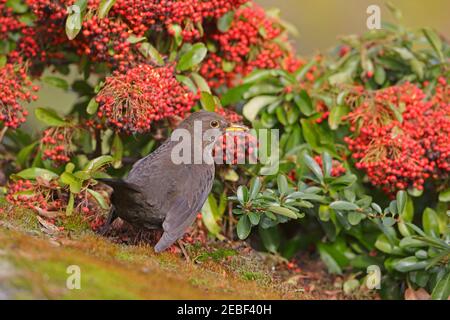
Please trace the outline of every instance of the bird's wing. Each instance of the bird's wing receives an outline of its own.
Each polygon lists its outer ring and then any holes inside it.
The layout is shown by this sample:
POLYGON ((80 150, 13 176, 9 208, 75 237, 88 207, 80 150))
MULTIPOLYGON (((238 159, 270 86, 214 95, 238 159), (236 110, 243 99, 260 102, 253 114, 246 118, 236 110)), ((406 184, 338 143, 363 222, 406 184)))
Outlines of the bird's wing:
POLYGON ((191 174, 184 182, 176 187, 176 191, 170 199, 167 199, 167 215, 163 224, 164 234, 155 247, 155 252, 160 252, 166 249, 182 236, 190 225, 194 222, 197 214, 202 207, 207 198, 212 186, 214 173, 214 167, 205 168, 204 170, 186 170, 191 174))

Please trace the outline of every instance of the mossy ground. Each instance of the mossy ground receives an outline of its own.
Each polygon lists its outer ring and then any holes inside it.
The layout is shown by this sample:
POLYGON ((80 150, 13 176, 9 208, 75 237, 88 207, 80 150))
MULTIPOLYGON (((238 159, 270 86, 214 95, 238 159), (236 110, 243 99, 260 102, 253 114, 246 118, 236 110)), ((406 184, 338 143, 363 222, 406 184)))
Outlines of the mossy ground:
POLYGON ((192 245, 187 248, 192 262, 188 262, 179 254, 169 253, 155 254, 152 247, 147 244, 132 245, 116 243, 89 230, 81 218, 74 216, 65 221, 65 231, 50 234, 39 222, 34 212, 15 208, 9 208, 0 213, 0 298, 13 299, 318 299, 317 295, 305 293, 292 276, 280 277, 268 260, 274 260, 273 256, 268 259, 252 250, 236 250, 221 244, 212 245, 206 248, 200 245, 192 245), (66 284, 69 274, 66 269, 72 265, 79 266, 81 273, 81 289, 68 289, 66 284))

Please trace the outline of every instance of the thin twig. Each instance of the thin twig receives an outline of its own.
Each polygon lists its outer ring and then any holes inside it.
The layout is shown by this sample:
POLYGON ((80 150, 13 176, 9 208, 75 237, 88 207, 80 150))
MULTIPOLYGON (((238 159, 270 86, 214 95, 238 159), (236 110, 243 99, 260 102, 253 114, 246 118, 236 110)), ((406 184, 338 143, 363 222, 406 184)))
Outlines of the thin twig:
POLYGON ((2 142, 8 128, 6 125, 1 131, 0 134, 0 143, 2 142))

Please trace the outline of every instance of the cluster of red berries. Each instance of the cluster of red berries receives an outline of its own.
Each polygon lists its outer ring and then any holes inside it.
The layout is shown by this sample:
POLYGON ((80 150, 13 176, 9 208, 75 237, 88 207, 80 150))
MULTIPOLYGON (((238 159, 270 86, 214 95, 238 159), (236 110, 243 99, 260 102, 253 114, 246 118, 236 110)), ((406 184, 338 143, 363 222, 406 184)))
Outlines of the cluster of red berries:
POLYGON ((436 90, 436 95, 428 100, 425 93, 418 87, 409 83, 380 90, 371 95, 367 96, 363 103, 347 116, 353 136, 345 138, 354 159, 357 160, 356 167, 366 172, 369 179, 373 185, 381 187, 385 192, 390 193, 410 187, 422 190, 426 178, 445 179, 450 173, 450 146, 447 141, 450 134, 450 118, 449 87, 445 79, 441 77, 436 90))
POLYGON ((83 22, 83 28, 81 34, 72 42, 79 54, 88 56, 94 62, 104 62, 110 67, 122 71, 129 69, 140 56, 133 53, 131 49, 131 43, 127 40, 130 35, 128 25, 120 20, 115 20, 108 18, 101 19, 94 15, 93 17, 83 22))
POLYGON ((181 35, 185 41, 190 41, 201 38, 203 34, 203 29, 210 20, 219 18, 229 11, 237 8, 248 0, 185 0, 181 1, 173 0, 160 1, 128 0, 117 0, 109 15, 120 17, 127 23, 135 35, 143 35, 146 31, 150 30, 158 32, 167 31, 172 34, 174 33, 173 25, 179 25, 181 28, 181 35))
POLYGON ((19 31, 23 27, 23 23, 20 22, 13 14, 13 10, 10 8, 6 6, 7 0, 0 0, 0 40, 4 40, 7 39, 9 31, 10 32, 15 32, 19 31))
POLYGON ((226 32, 217 31, 210 36, 217 48, 216 53, 211 53, 203 63, 201 69, 201 74, 207 79, 210 86, 216 88, 222 85, 233 86, 238 79, 238 75, 247 75, 256 68, 260 69, 287 68, 292 69, 296 68, 300 65, 293 56, 293 50, 282 48, 275 40, 281 37, 285 40, 282 28, 275 19, 268 17, 263 9, 255 4, 251 2, 249 4, 236 10, 231 26, 226 32))
POLYGON ((30 68, 29 72, 34 75, 40 75, 45 67, 55 62, 64 60, 64 49, 61 45, 69 46, 67 40, 64 30, 64 26, 67 13, 65 7, 74 1, 28 0, 24 1, 29 7, 34 19, 33 26, 22 24, 20 31, 21 36, 17 43, 16 49, 9 54, 10 61, 19 62, 26 59, 30 64, 30 68))
POLYGON ((73 133, 73 129, 68 127, 50 127, 43 132, 43 136, 40 141, 40 148, 42 152, 42 159, 44 160, 49 159, 57 166, 61 165, 70 161, 70 147, 72 139, 73 133))
POLYGON ((4 67, 0 68, 0 90, 1 94, 0 99, 0 122, 3 122, 4 127, 17 128, 25 121, 28 114, 28 111, 24 109, 21 103, 25 103, 33 101, 38 98, 32 93, 40 88, 33 86, 26 73, 26 67, 10 64, 6 64, 4 67))
MULTIPOLYGON (((346 170, 341 163, 337 160, 333 159, 332 161, 331 176, 334 177, 338 177, 345 174, 346 172, 346 170)), ((314 159, 323 170, 323 165, 322 158, 320 155, 318 155, 314 157, 314 159)))
POLYGON ((216 107, 215 112, 224 117, 228 122, 233 123, 240 123, 243 121, 243 117, 234 111, 233 110, 220 107, 216 107))
POLYGON ((16 180, 18 181, 11 182, 8 187, 8 192, 5 199, 12 204, 23 207, 35 210, 41 209, 47 211, 57 211, 62 209, 64 205, 62 200, 58 196, 58 192, 56 192, 59 186, 57 181, 44 181, 16 180))
POLYGON ((99 105, 97 116, 102 119, 105 119, 106 124, 128 133, 140 133, 149 131, 152 123, 172 116, 178 116, 183 117, 194 105, 197 97, 191 92, 177 81, 174 75, 174 69, 172 66, 158 67, 154 67, 147 65, 139 65, 122 74, 116 72, 111 76, 106 78, 105 83, 103 87, 97 96, 96 100, 99 105))

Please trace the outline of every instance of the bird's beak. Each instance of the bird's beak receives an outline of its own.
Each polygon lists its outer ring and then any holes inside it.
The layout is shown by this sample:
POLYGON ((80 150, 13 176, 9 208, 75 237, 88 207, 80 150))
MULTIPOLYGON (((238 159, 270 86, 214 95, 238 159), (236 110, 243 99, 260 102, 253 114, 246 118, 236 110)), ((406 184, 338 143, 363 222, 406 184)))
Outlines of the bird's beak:
POLYGON ((227 132, 248 132, 249 130, 249 128, 243 125, 231 123, 225 130, 227 132))

